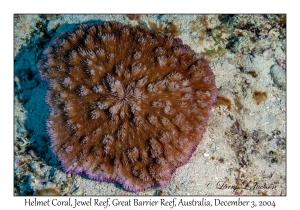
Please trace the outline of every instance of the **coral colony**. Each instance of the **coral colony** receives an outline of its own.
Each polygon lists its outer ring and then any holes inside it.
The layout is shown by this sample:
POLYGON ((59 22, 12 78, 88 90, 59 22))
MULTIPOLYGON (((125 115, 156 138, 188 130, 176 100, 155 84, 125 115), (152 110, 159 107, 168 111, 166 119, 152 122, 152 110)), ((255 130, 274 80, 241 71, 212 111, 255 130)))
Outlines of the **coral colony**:
POLYGON ((103 24, 81 25, 74 32, 63 34, 56 38, 45 52, 39 67, 41 76, 48 81, 49 87, 47 98, 51 111, 47 124, 48 133, 52 141, 52 149, 62 163, 63 169, 68 173, 83 174, 93 179, 121 184, 124 189, 136 192, 156 186, 163 187, 167 185, 173 172, 188 161, 199 143, 206 128, 212 105, 216 99, 217 90, 215 84, 215 77, 207 61, 200 55, 191 50, 189 46, 182 44, 182 40, 160 32, 156 33, 148 31, 140 27, 125 26, 116 22, 107 22, 103 24))

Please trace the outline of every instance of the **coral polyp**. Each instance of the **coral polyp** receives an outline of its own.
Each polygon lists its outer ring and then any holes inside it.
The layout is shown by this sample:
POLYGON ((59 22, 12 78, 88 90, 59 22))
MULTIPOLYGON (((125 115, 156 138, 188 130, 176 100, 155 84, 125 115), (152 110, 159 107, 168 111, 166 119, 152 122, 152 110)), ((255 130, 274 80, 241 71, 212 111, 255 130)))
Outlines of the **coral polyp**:
POLYGON ((215 101, 217 92, 214 75, 207 61, 179 39, 166 34, 150 32, 138 26, 134 27, 114 22, 107 22, 103 24, 81 25, 72 32, 63 34, 56 38, 44 52, 44 57, 39 65, 41 77, 48 81, 49 87, 47 94, 47 101, 51 110, 47 124, 48 132, 52 142, 53 151, 61 162, 64 170, 68 173, 83 174, 93 179, 118 183, 122 185, 124 189, 136 192, 156 186, 163 187, 167 185, 173 172, 188 161, 199 143, 206 128, 212 105, 215 101))

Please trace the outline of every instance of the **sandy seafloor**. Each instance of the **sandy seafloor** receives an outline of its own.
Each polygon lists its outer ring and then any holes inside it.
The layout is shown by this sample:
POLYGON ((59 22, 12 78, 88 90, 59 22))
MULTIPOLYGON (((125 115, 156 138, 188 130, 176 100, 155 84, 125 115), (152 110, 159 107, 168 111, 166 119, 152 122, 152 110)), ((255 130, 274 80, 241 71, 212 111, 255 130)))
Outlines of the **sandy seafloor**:
POLYGON ((153 15, 139 15, 133 16, 121 15, 29 15, 14 15, 14 154, 14 191, 15 195, 137 195, 286 195, 286 34, 285 15, 153 15), (213 107, 208 127, 201 142, 187 164, 177 169, 173 175, 168 186, 164 188, 155 187, 140 193, 135 193, 123 190, 121 186, 117 184, 95 181, 79 175, 68 175, 63 172, 60 163, 52 152, 50 146, 50 141, 46 131, 45 125, 49 110, 45 100, 47 85, 41 80, 37 66, 43 51, 48 45, 52 37, 64 32, 70 31, 79 24, 101 22, 105 21, 118 21, 125 24, 140 25, 148 29, 172 34, 179 37, 196 52, 204 55, 206 59, 210 62, 214 72, 218 89, 218 100, 213 107))

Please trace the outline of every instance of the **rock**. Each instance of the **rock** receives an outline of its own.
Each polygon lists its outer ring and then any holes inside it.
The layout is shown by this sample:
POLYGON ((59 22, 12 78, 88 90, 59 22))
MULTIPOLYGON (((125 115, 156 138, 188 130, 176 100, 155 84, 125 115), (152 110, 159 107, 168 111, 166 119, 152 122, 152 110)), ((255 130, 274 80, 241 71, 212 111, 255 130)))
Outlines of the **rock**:
POLYGON ((270 69, 270 74, 275 84, 281 89, 286 90, 286 74, 284 70, 279 66, 277 65, 273 65, 270 69))

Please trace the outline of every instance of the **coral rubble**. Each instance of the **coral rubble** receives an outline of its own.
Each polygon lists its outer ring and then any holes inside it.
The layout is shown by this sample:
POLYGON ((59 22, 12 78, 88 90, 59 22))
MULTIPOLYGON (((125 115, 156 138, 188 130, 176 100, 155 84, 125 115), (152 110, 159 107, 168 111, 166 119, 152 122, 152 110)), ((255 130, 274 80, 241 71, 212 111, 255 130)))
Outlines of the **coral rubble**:
POLYGON ((48 133, 52 141, 52 149, 62 163, 64 170, 68 173, 84 174, 93 179, 120 183, 125 189, 136 192, 155 186, 166 186, 176 168, 186 163, 199 143, 206 128, 211 107, 216 99, 217 92, 214 75, 207 61, 200 55, 193 51, 178 38, 160 32, 156 33, 148 31, 140 27, 124 26, 115 22, 107 22, 103 24, 81 25, 74 32, 62 34, 53 41, 48 49, 44 50, 44 57, 39 65, 41 75, 49 84, 47 99, 51 111, 47 124, 48 133))

